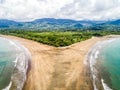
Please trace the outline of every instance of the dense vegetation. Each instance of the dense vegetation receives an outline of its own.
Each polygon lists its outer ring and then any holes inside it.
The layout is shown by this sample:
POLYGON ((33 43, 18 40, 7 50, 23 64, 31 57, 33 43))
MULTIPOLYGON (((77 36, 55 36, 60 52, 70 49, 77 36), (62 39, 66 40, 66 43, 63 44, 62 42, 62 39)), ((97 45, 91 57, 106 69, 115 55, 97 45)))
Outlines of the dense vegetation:
POLYGON ((103 36, 111 34, 120 34, 120 32, 110 31, 112 32, 104 31, 75 31, 77 32, 73 31, 49 31, 50 32, 46 31, 33 31, 17 30, 0 30, 0 33, 3 34, 8 35, 12 35, 28 39, 36 41, 42 43, 58 47, 63 46, 67 46, 72 44, 78 42, 91 38, 93 36, 103 36))

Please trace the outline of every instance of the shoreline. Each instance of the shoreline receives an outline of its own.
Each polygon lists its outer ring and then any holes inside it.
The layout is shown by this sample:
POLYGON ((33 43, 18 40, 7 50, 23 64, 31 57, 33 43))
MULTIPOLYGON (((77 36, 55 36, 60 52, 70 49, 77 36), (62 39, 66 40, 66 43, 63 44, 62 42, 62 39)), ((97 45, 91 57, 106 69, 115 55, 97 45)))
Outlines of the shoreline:
POLYGON ((30 56, 28 50, 23 46, 19 44, 19 43, 7 38, 3 37, 0 36, 0 39, 4 39, 2 40, 7 41, 9 46, 11 46, 11 44, 14 48, 14 53, 15 51, 14 55, 15 53, 14 57, 15 59, 10 62, 14 64, 11 66, 13 69, 10 76, 10 80, 8 86, 6 86, 2 89, 5 90, 9 90, 14 89, 19 90, 17 89, 22 90, 23 87, 26 80, 26 74, 28 66, 28 61, 30 58, 30 56))
POLYGON ((22 90, 26 81, 27 77, 27 74, 29 66, 29 61, 31 60, 31 56, 30 53, 27 48, 26 48, 18 42, 13 41, 16 45, 21 51, 21 52, 17 57, 15 61, 16 65, 15 63, 15 67, 12 78, 13 83, 11 89, 15 89, 14 88, 17 90, 22 90), (18 87, 15 87, 16 86, 18 87))
POLYGON ((109 44, 110 43, 111 43, 116 40, 119 39, 120 39, 120 36, 115 37, 117 36, 112 36, 110 37, 109 37, 106 39, 102 41, 97 42, 91 49, 88 53, 87 57, 86 62, 88 62, 88 64, 91 75, 90 75, 93 82, 94 90, 108 90, 106 89, 111 90, 112 90, 111 87, 108 86, 107 83, 106 84, 103 78, 100 77, 102 76, 98 76, 100 75, 97 73, 99 73, 97 69, 96 70, 96 66, 98 69, 99 65, 99 63, 97 66, 96 59, 97 59, 99 54, 100 54, 102 48, 104 48, 104 46, 109 44))
POLYGON ((27 76, 27 80, 23 89, 24 90, 82 90, 80 89, 88 90, 92 90, 93 88, 89 74, 89 72, 84 63, 84 61, 86 58, 90 50, 97 42, 101 41, 106 40, 109 38, 111 38, 111 36, 99 37, 94 37, 85 41, 84 41, 64 47, 60 47, 58 48, 42 44, 34 41, 21 38, 13 36, 7 36, 1 35, 4 37, 12 39, 17 41, 29 50, 31 54, 31 66, 27 76))

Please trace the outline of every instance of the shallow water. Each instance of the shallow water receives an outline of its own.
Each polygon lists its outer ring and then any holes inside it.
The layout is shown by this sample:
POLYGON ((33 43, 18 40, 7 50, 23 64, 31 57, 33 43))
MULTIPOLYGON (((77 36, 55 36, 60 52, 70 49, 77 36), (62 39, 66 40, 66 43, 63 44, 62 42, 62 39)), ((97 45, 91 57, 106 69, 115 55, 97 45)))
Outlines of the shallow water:
POLYGON ((11 78, 11 76, 13 72, 15 63, 13 61, 15 60, 16 56, 17 52, 18 53, 15 46, 12 45, 8 40, 1 38, 0 39, 0 90, 4 88, 9 85, 11 78))
POLYGON ((95 46, 91 51, 89 54, 89 58, 87 59, 90 61, 89 65, 90 63, 90 68, 93 81, 94 89, 95 90, 120 90, 120 38, 115 38, 113 39, 108 40, 101 42, 100 42, 97 44, 95 46))
POLYGON ((101 50, 100 49, 100 54, 98 56, 98 63, 99 61, 101 65, 100 72, 101 78, 103 78, 105 82, 108 86, 114 90, 120 90, 120 39, 117 39, 111 42, 112 43, 105 44, 101 50))
POLYGON ((14 82, 14 88, 17 88, 14 90, 21 90, 22 85, 23 86, 22 84, 24 83, 26 76, 26 72, 27 64, 28 64, 25 60, 29 58, 25 58, 28 56, 25 57, 25 53, 24 51, 26 50, 22 49, 21 48, 21 47, 17 45, 13 42, 7 39, 3 38, 0 37, 0 90, 4 89, 6 88, 8 89, 6 90, 9 90, 9 88, 7 88, 10 85, 11 82, 11 86, 14 82), (14 80, 15 79, 13 78, 18 79, 22 79, 18 81, 16 80, 14 80), (17 76, 18 71, 20 74, 19 75, 18 75, 17 76), (21 85, 20 86, 16 86, 20 84, 21 82, 21 85), (19 76, 20 75, 20 77, 23 77, 21 78, 19 78, 19 76), (21 59, 22 61, 19 60, 21 59), (18 66, 19 68, 16 67, 18 66), (15 75, 16 77, 13 76, 15 75), (19 65, 18 63, 19 61, 19 65), (19 81, 20 83, 18 83, 19 81), (23 56, 20 56, 21 55, 23 56))

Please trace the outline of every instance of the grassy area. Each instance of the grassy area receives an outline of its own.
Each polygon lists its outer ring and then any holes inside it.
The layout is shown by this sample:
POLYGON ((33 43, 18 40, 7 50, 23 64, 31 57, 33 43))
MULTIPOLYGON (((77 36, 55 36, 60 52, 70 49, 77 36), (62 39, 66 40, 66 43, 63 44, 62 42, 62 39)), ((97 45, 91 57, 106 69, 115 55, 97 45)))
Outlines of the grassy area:
POLYGON ((16 36, 32 40, 45 44, 46 44, 58 47, 71 45, 72 44, 78 42, 83 41, 92 37, 93 36, 102 36, 111 34, 110 32, 106 32, 96 31, 98 32, 94 31, 88 31, 76 32, 68 31, 70 32, 65 32, 55 31, 49 32, 33 31, 29 31, 13 30, 2 30, 4 31, 0 31, 1 34, 10 35, 16 36))

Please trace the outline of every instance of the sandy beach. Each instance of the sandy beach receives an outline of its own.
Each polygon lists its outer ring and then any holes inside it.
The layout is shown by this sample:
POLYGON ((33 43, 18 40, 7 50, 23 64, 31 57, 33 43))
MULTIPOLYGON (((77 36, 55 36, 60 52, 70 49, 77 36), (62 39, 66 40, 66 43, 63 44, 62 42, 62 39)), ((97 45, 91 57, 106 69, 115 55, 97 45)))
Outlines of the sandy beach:
POLYGON ((86 67, 84 63, 86 56, 91 48, 99 41, 106 39, 106 37, 94 37, 88 40, 77 43, 66 47, 60 47, 58 48, 42 44, 38 43, 34 41, 16 37, 12 36, 2 36, 16 41, 17 41, 29 50, 31 54, 31 60, 26 82, 24 87, 23 90, 93 90, 92 82, 91 81, 89 76, 90 72, 89 71, 86 67))

